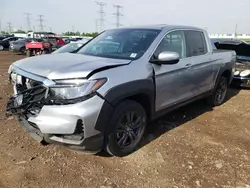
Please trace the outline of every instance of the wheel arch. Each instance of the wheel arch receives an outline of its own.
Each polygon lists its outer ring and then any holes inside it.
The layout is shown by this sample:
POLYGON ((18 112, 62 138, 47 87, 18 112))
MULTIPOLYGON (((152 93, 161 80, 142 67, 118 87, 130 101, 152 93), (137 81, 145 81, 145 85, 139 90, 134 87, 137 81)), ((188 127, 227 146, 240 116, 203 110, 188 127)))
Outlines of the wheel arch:
POLYGON ((231 81, 232 71, 231 71, 227 69, 223 71, 221 75, 222 76, 223 76, 227 79, 228 85, 229 85, 231 81))
POLYGON ((105 101, 101 110, 98 117, 95 128, 101 132, 105 132, 106 129, 110 119, 114 111, 114 107, 121 102, 125 100, 132 100, 139 103, 145 110, 149 120, 152 118, 154 112, 155 106, 154 102, 155 100, 155 89, 154 82, 152 78, 148 78, 150 79, 139 80, 126 83, 117 86, 110 89, 103 97, 105 101))

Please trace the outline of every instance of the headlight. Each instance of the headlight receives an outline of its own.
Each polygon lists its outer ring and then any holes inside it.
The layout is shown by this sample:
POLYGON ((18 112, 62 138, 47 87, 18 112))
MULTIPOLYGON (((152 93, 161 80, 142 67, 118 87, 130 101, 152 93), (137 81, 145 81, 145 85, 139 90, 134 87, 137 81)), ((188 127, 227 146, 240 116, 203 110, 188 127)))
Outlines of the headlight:
POLYGON ((90 80, 74 79, 68 80, 56 81, 56 85, 50 89, 52 97, 52 98, 59 99, 75 99, 88 96, 95 93, 100 87, 104 85, 107 80, 105 77, 104 79, 90 80))
POLYGON ((250 70, 245 70, 241 72, 240 75, 240 76, 244 77, 249 75, 250 74, 250 70))
POLYGON ((240 71, 238 71, 234 72, 235 77, 237 75, 239 75, 240 71))

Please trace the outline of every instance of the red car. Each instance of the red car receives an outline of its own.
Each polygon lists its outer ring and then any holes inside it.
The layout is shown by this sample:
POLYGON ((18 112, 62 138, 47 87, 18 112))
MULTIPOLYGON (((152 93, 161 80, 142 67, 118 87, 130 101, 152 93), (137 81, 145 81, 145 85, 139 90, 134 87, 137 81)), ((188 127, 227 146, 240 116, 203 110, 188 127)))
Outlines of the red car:
POLYGON ((51 53, 52 51, 57 49, 66 44, 63 40, 54 33, 48 32, 34 32, 33 35, 35 39, 32 41, 28 43, 27 42, 25 46, 26 48, 26 53, 28 57, 35 55, 46 54, 51 53))

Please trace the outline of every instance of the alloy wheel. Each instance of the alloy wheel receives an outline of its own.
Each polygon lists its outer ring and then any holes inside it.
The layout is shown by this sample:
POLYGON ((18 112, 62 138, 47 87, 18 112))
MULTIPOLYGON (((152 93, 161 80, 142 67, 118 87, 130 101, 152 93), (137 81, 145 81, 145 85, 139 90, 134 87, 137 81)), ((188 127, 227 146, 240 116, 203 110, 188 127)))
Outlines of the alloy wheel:
POLYGON ((221 79, 221 80, 216 91, 215 96, 215 100, 217 104, 221 104, 223 102, 226 95, 227 89, 227 83, 226 79, 221 79))
POLYGON ((117 145, 122 149, 130 147, 139 139, 141 138, 141 134, 143 134, 143 119, 139 115, 134 112, 127 112, 120 120, 117 127, 116 132, 116 137, 117 145))

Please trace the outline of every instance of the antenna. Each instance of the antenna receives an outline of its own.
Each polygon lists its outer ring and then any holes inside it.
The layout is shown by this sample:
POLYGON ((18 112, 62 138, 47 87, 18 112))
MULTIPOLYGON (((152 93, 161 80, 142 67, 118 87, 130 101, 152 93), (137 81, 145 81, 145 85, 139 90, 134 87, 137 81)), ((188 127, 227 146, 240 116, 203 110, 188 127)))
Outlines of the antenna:
POLYGON ((116 27, 119 27, 123 25, 120 23, 120 18, 123 16, 125 16, 119 11, 124 7, 120 5, 113 5, 116 9, 116 13, 114 13, 112 14, 116 16, 116 27))
POLYGON ((26 15, 27 29, 27 30, 31 30, 31 24, 30 17, 31 13, 23 13, 26 15))
POLYGON ((105 22, 104 16, 107 14, 104 12, 104 8, 106 5, 106 3, 102 2, 95 1, 96 3, 99 7, 99 11, 98 12, 100 17, 99 18, 99 23, 100 21, 99 27, 100 25, 99 29, 102 31, 104 28, 104 20, 105 22))
POLYGON ((39 15, 38 14, 39 18, 38 20, 40 24, 39 25, 41 31, 43 31, 43 30, 45 26, 43 25, 44 19, 43 20, 44 15, 39 15))

